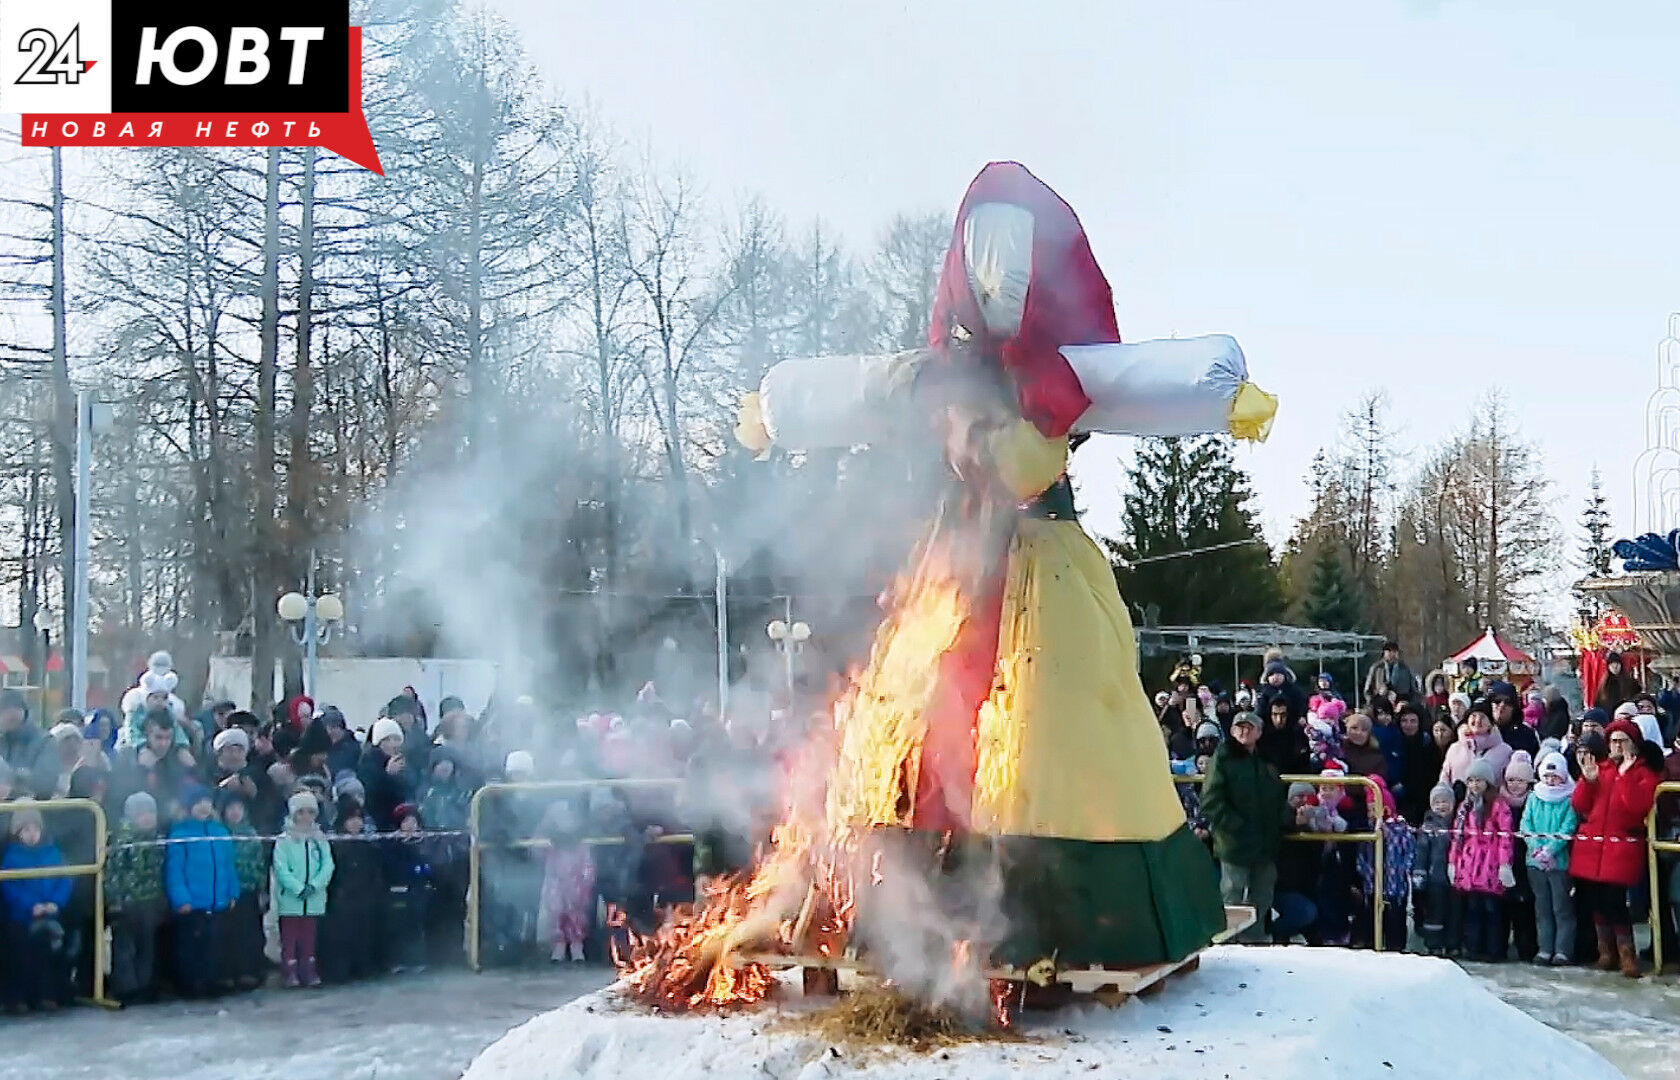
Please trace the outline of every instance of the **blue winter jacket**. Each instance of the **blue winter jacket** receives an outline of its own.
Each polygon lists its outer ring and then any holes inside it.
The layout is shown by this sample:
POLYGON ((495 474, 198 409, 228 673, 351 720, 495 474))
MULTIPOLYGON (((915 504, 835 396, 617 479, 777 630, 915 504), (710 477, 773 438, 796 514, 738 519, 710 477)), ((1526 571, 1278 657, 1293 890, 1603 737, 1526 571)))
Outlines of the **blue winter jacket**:
MULTIPOLYGON (((34 920, 33 910, 36 904, 49 903, 57 905, 61 914, 71 898, 72 881, 68 876, 0 881, 0 899, 6 920, 15 923, 30 923, 34 920)), ((16 842, 9 845, 0 861, 0 869, 10 870, 27 869, 64 865, 65 860, 56 844, 46 841, 32 847, 16 842)))
POLYGON ((239 884, 234 859, 234 845, 228 829, 220 821, 188 819, 171 826, 168 840, 188 840, 184 843, 173 843, 166 846, 164 873, 165 885, 171 909, 178 910, 185 906, 196 912, 222 911, 230 907, 239 895, 239 884))

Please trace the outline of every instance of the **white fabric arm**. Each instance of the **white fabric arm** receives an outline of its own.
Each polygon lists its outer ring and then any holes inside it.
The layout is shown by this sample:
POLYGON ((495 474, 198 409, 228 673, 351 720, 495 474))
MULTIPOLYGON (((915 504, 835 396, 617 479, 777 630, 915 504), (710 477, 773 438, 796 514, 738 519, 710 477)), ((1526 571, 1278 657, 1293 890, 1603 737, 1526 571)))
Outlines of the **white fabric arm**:
POLYGON ((1233 399, 1247 378, 1246 360, 1235 339, 1225 334, 1141 342, 1063 346, 1059 351, 1073 369, 1092 404, 1074 426, 1074 430, 1148 436, 1181 436, 1228 432, 1233 399))
POLYGON ((916 369, 933 354, 927 349, 894 354, 787 359, 770 368, 760 385, 759 398, 764 428, 775 445, 791 451, 847 447, 879 441, 893 430, 897 404, 908 400, 916 369))
POLYGON ((964 252, 969 283, 987 328, 994 336, 1007 337, 1017 333, 1023 316, 1028 289, 1031 280, 1034 220, 1031 212, 1023 207, 1004 203, 983 203, 973 207, 964 224, 964 252))

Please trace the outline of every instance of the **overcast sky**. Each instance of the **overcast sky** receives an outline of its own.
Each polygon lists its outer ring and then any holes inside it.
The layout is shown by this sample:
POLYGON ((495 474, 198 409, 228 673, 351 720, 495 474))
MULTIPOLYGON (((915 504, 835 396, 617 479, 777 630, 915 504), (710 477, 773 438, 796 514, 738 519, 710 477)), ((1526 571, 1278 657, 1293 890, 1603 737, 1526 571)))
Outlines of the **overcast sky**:
MULTIPOLYGON (((1542 444, 1571 540, 1591 466, 1602 465, 1618 526, 1631 525, 1632 471, 1667 315, 1680 304, 1680 226, 1674 200, 1680 169, 1680 5, 1536 0, 1327 0, 1315 3, 1098 2, 682 0, 488 0, 518 25, 541 72, 570 101, 590 97, 623 134, 692 169, 720 205, 760 192, 798 225, 819 214, 864 249, 895 210, 953 210, 968 180, 988 159, 1017 158, 1061 192, 1081 215, 1114 290, 1124 337, 1230 332, 1245 346, 1254 379, 1283 399, 1273 440, 1243 453, 1274 540, 1305 507, 1307 463, 1349 406, 1374 386, 1389 390, 1404 444, 1418 459, 1464 419, 1483 389, 1504 387, 1527 435, 1542 444)), ((1081 450, 1080 478, 1093 529, 1111 530, 1128 441, 1116 439, 1081 450)))

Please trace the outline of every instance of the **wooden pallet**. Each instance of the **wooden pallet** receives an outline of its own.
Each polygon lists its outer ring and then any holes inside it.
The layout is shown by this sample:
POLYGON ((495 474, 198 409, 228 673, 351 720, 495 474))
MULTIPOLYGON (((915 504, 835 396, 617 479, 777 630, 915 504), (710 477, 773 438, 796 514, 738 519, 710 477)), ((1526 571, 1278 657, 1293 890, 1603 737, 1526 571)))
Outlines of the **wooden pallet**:
MULTIPOLYGON (((1137 967, 1111 968, 1096 966, 1056 970, 1046 962, 1043 970, 1004 967, 987 970, 983 976, 989 980, 1019 984, 1041 998, 1085 997, 1116 1006, 1135 996, 1150 996, 1163 990, 1168 978, 1198 970, 1201 950, 1178 961, 1137 967)), ((849 951, 839 955, 792 955, 768 952, 739 953, 732 959, 735 964, 757 963, 778 970, 800 968, 806 995, 836 994, 840 971, 868 974, 873 970, 867 961, 849 951)), ((1257 917, 1254 908, 1243 906, 1226 906, 1226 928, 1214 936, 1213 945, 1227 942, 1255 924, 1257 917)))

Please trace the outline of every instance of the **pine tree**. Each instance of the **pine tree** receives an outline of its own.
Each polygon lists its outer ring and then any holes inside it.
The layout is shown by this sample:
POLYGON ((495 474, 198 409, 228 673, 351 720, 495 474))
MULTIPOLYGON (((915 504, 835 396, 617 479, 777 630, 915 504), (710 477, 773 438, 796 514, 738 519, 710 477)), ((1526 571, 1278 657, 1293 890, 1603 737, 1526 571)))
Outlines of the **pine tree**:
POLYGON ((1596 467, 1591 472, 1590 491, 1580 521, 1585 537, 1581 549, 1584 564, 1589 578, 1607 577, 1612 573, 1611 521, 1599 471, 1596 467))
POLYGON ((1310 625, 1327 630, 1350 631, 1358 629, 1361 622, 1360 607, 1356 591, 1336 548, 1329 544, 1321 544, 1311 564, 1308 591, 1302 606, 1302 614, 1310 625))
POLYGON ((1278 573, 1250 505, 1253 498, 1246 475, 1235 465, 1228 437, 1142 440, 1136 462, 1128 472, 1130 483, 1123 510, 1124 538, 1109 545, 1123 597, 1136 612, 1157 607, 1161 624, 1257 622, 1278 618, 1284 605, 1278 573))

